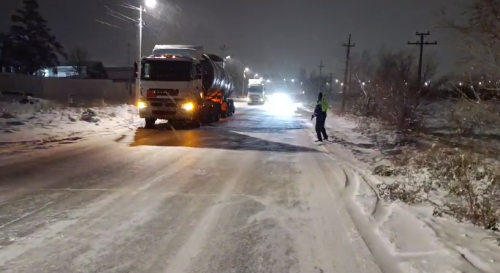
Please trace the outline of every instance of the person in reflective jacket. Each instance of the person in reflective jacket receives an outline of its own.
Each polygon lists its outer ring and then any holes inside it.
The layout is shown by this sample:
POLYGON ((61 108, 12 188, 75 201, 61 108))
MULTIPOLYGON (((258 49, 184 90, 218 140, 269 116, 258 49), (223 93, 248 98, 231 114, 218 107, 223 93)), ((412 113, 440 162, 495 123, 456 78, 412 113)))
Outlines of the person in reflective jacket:
POLYGON ((311 121, 315 116, 316 118, 316 123, 315 128, 317 135, 318 140, 316 141, 322 142, 324 138, 324 140, 328 140, 328 136, 326 132, 325 125, 326 118, 329 105, 326 101, 321 92, 320 92, 318 96, 318 100, 313 114, 311 118, 311 121))

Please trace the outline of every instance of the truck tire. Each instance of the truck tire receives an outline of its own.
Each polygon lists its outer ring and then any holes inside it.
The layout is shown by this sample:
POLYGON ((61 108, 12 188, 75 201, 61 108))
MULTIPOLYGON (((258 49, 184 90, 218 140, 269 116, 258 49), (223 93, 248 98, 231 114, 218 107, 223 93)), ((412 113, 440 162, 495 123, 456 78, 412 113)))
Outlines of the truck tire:
POLYGON ((211 122, 210 120, 210 116, 208 114, 204 113, 200 113, 199 117, 197 118, 197 122, 202 125, 205 125, 211 122))
POLYGON ((145 118, 145 127, 146 129, 150 129, 155 128, 155 126, 156 118, 145 118))
POLYGON ((167 124, 171 127, 175 129, 180 127, 180 125, 182 125, 181 121, 177 120, 168 120, 168 123, 167 124))
POLYGON ((191 121, 190 121, 187 123, 190 128, 192 128, 196 129, 201 127, 202 123, 198 120, 193 120, 191 121))

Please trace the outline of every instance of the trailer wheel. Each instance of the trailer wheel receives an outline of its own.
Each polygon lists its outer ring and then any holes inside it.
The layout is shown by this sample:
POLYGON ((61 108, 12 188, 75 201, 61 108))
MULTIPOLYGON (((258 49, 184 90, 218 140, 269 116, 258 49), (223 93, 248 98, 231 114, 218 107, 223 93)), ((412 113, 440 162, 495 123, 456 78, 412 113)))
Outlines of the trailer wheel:
POLYGON ((147 129, 151 129, 155 128, 155 126, 156 118, 145 118, 145 128, 147 129))
POLYGON ((233 115, 234 114, 236 109, 235 108, 234 102, 232 101, 230 109, 231 109, 231 115, 233 115))

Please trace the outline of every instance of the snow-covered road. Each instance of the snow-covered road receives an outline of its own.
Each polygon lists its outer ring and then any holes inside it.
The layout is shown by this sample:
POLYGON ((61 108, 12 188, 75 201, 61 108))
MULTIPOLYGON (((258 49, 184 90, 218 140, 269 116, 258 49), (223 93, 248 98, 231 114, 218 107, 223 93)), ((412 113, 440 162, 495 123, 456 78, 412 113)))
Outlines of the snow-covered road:
MULTIPOLYGON (((375 189, 379 178, 372 175, 369 164, 360 161, 360 156, 377 160, 378 153, 369 140, 355 131, 356 124, 342 117, 331 115, 328 121, 333 142, 319 144, 315 142, 309 112, 278 112, 267 106, 247 106, 238 102, 237 114, 216 124, 193 130, 172 130, 163 124, 152 130, 142 129, 126 108, 110 108, 109 125, 86 131, 81 129, 80 122, 53 125, 61 131, 30 131, 29 127, 4 135, 10 139, 0 147, 0 272, 235 272, 354 272, 358 273, 439 272, 498 272, 500 256, 494 243, 483 240, 485 233, 480 229, 448 219, 432 217, 427 209, 383 202, 375 189), (43 137, 37 141, 24 141, 35 137, 43 137), (72 134, 74 139, 60 138, 72 134)), ((39 115, 28 114, 37 118, 15 117, 30 125, 29 120, 42 120, 39 115)), ((58 113, 42 113, 51 118, 58 113)))
POLYGON ((345 197, 349 195, 345 172, 313 142, 307 117, 271 114, 259 107, 242 107, 237 115, 214 126, 196 130, 180 131, 139 129, 114 136, 97 136, 86 141, 40 152, 21 164, 4 165, 0 170, 0 272, 254 272, 382 272, 394 272, 395 266, 373 238, 365 238, 356 226, 356 217, 350 218, 351 208, 345 197))

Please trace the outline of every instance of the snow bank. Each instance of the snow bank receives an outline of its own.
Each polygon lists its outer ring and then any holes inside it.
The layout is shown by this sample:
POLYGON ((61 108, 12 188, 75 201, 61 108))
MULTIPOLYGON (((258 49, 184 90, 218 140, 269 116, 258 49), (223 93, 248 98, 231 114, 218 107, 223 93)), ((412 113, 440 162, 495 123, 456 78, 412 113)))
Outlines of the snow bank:
POLYGON ((48 139, 61 138, 78 135, 82 135, 105 131, 133 125, 139 121, 135 107, 128 105, 109 106, 90 108, 63 107, 52 102, 34 98, 28 98, 27 100, 21 101, 17 100, 9 102, 0 101, 0 144, 43 141, 48 139))
MULTIPOLYGON (((386 176, 375 175, 372 170, 381 165, 390 165, 389 157, 396 153, 396 147, 401 144, 398 134, 387 131, 380 127, 373 121, 364 121, 371 125, 359 130, 364 125, 356 118, 342 117, 331 113, 327 121, 327 130, 335 143, 331 145, 322 145, 336 157, 342 157, 345 162, 346 170, 353 170, 356 174, 353 198, 363 216, 369 218, 375 232, 385 244, 394 258, 400 261, 401 269, 405 272, 484 272, 490 273, 500 272, 500 248, 498 244, 499 234, 468 223, 460 223, 454 218, 444 215, 436 216, 434 206, 426 202, 409 205, 400 201, 386 202, 381 197, 380 190, 377 186, 383 183, 391 184, 397 180, 406 182, 410 185, 416 183, 422 183, 429 180, 429 173, 421 169, 411 169, 411 180, 408 173, 391 173, 386 176)), ((446 195, 431 192, 427 198, 436 202, 445 202, 446 195)), ((385 172, 378 170, 381 175, 385 172)), ((413 196, 410 190, 409 197, 413 196)))

